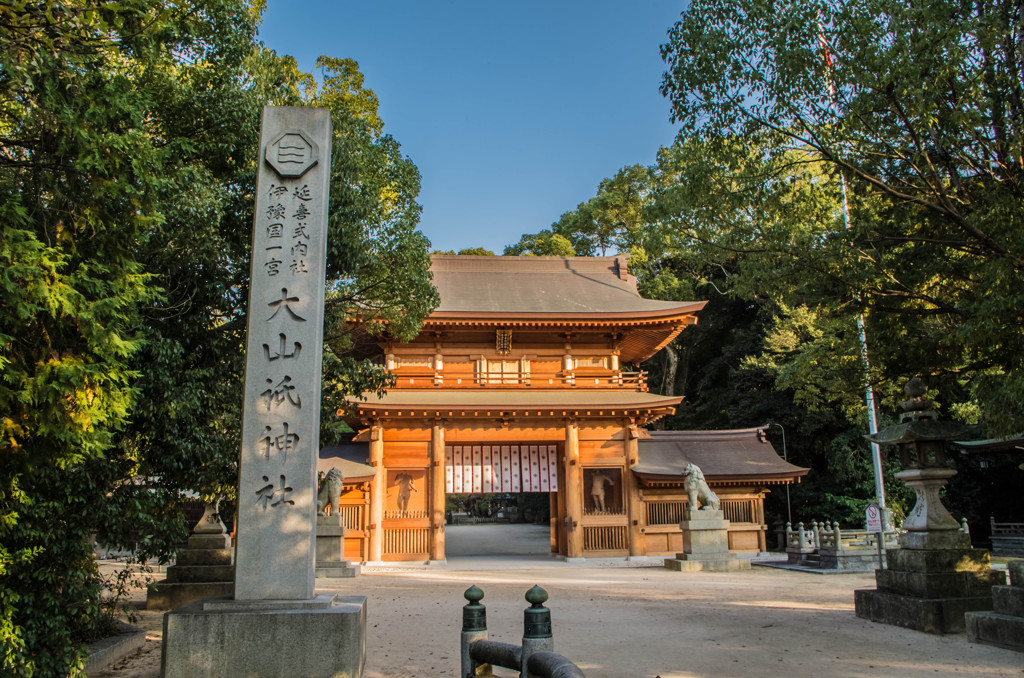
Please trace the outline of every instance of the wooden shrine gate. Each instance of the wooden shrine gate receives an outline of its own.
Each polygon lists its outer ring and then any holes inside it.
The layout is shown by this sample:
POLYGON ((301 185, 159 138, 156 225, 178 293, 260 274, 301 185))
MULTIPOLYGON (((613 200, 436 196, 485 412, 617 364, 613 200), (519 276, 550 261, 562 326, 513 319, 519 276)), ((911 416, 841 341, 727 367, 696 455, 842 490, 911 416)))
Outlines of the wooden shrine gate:
POLYGON ((450 445, 445 447, 445 493, 487 493, 558 492, 558 444, 531 444, 527 445, 450 445))

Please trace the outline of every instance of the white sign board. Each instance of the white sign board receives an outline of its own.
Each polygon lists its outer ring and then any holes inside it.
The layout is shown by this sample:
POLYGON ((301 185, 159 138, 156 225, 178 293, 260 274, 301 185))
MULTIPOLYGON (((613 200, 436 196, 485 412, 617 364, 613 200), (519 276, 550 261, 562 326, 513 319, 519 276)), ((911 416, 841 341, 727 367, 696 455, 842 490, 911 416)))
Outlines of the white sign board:
POLYGON ((882 532, 882 512, 878 504, 872 502, 868 504, 865 512, 866 524, 866 531, 871 532, 882 532))

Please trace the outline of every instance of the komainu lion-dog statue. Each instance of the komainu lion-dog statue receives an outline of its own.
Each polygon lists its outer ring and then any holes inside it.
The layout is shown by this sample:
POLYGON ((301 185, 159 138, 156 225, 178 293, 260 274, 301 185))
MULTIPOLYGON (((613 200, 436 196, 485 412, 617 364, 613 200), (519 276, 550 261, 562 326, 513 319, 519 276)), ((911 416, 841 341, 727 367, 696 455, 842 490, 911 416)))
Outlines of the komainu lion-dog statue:
POLYGON ((710 489, 700 468, 693 463, 689 463, 684 469, 683 474, 685 478, 684 484, 688 499, 688 506, 690 511, 707 508, 711 510, 721 510, 720 501, 716 494, 710 489))
POLYGON ((330 509, 331 516, 338 511, 339 502, 343 484, 343 475, 339 469, 332 467, 326 474, 320 482, 317 497, 317 515, 328 515, 327 509, 330 509))

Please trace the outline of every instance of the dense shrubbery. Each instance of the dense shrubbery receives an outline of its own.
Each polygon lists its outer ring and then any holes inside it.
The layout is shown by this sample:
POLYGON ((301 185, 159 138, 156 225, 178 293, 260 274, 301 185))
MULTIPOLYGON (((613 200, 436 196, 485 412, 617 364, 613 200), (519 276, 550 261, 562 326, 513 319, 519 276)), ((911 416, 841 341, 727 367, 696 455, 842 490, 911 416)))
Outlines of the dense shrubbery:
MULTIPOLYGON (((0 8, 0 419, 0 674, 54 676, 82 673, 82 643, 106 631, 101 583, 92 554, 93 535, 145 558, 171 555, 185 533, 177 499, 184 488, 208 495, 231 491, 237 450, 249 237, 260 110, 266 104, 329 106, 334 117, 329 276, 329 339, 324 407, 333 413, 341 396, 388 383, 382 371, 344 355, 351 329, 346 312, 356 298, 402 338, 414 332, 436 299, 426 273, 428 241, 417 231, 419 174, 377 117, 377 102, 353 61, 322 58, 323 84, 297 70, 294 60, 266 50, 254 38, 263 3, 249 0, 3 2, 0 8)), ((334 417, 324 417, 324 436, 331 436, 334 417)))

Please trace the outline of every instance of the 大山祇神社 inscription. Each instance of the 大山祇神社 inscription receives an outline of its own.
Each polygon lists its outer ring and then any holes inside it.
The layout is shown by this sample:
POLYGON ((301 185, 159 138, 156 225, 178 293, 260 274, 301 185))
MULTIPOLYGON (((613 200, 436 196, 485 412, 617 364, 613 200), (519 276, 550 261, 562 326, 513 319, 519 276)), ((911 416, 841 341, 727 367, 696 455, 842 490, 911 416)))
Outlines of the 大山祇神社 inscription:
POLYGON ((253 236, 242 449, 240 458, 235 600, 305 600, 313 597, 315 547, 316 469, 319 423, 327 221, 326 217, 330 160, 331 120, 327 109, 269 107, 264 110, 253 236))

